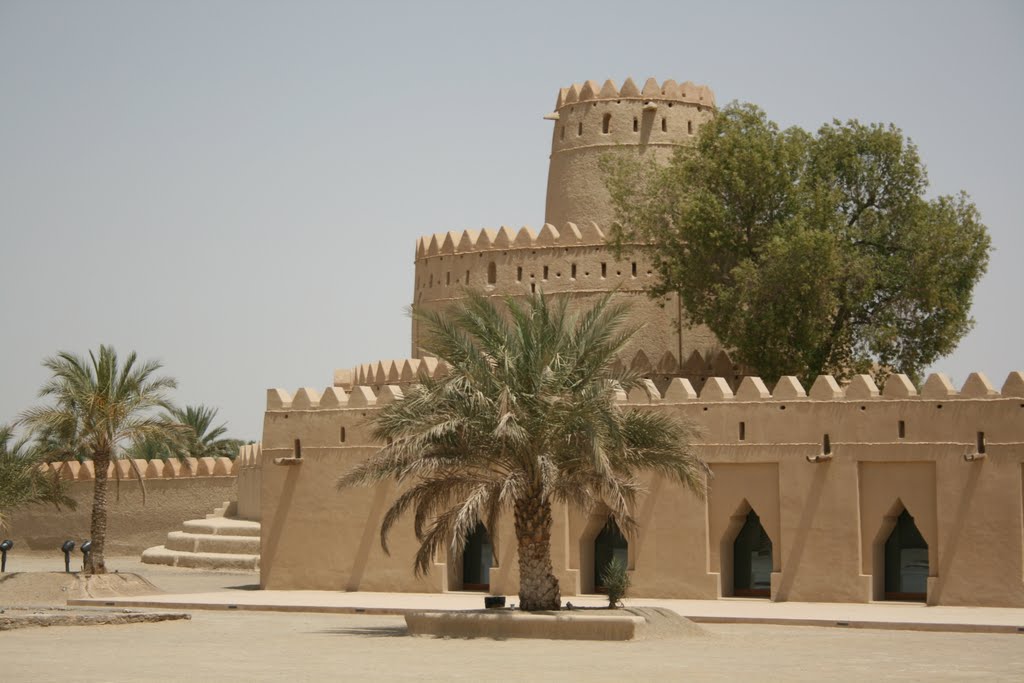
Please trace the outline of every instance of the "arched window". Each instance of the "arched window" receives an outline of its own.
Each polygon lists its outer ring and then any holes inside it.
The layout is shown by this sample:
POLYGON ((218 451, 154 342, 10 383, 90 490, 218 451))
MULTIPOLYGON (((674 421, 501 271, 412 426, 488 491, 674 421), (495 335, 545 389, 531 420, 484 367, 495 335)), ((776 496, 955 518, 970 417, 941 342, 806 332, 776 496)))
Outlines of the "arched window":
POLYGON ((733 568, 734 596, 770 598, 770 580, 773 566, 772 557, 772 543, 760 522, 758 515, 751 509, 748 513, 744 524, 734 541, 733 552, 733 568))
POLYGON ((887 600, 918 601, 925 601, 927 592, 927 580, 929 573, 928 546, 909 513, 904 508, 898 518, 895 526, 885 544, 885 596, 887 600))
POLYGON ((613 519, 609 518, 603 529, 594 541, 594 583, 596 592, 605 592, 604 587, 603 576, 608 566, 613 560, 617 560, 624 566, 628 566, 628 542, 613 519))
POLYGON ((495 284, 497 278, 496 265, 493 261, 489 263, 487 273, 487 278, 488 284, 495 284))
POLYGON ((603 115, 602 126, 602 133, 607 135, 610 131, 611 113, 607 113, 603 115))
POLYGON ((463 552, 463 573, 462 590, 490 590, 489 575, 490 570, 494 564, 493 545, 486 528, 479 522, 473 532, 467 537, 463 552))

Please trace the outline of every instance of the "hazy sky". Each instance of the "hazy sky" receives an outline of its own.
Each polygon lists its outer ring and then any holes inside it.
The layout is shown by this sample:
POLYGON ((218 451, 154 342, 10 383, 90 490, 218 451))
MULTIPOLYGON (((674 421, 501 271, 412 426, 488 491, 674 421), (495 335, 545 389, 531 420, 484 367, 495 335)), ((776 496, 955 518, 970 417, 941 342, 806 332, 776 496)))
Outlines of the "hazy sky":
POLYGON ((540 118, 552 109, 559 87, 587 79, 670 78, 709 84, 721 104, 736 99, 758 103, 779 123, 813 128, 835 117, 897 123, 918 144, 936 194, 968 190, 981 210, 996 247, 988 273, 975 294, 976 327, 957 352, 936 365, 960 384, 972 370, 983 370, 999 387, 1010 370, 1024 368, 1022 306, 1024 167, 1024 4, 1009 2, 663 2, 357 2, 15 2, 0 0, 0 316, 0 423, 32 404, 46 375, 39 361, 61 349, 82 353, 104 342, 160 361, 179 381, 178 402, 216 405, 235 436, 259 439, 267 387, 329 386, 334 368, 409 355, 409 319, 415 238, 434 231, 542 224, 551 122, 540 118))

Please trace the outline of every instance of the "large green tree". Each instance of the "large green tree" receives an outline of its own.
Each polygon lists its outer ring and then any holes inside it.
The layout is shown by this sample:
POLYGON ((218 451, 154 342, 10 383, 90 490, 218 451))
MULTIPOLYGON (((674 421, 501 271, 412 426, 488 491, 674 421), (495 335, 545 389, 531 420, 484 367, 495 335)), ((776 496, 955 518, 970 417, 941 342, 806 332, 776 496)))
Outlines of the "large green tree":
POLYGON ((68 496, 66 483, 53 473, 47 473, 42 469, 45 459, 42 451, 27 438, 16 438, 10 425, 0 425, 0 530, 6 527, 10 512, 22 506, 36 504, 54 504, 59 511, 63 507, 75 510, 76 502, 68 496))
POLYGON ((106 573, 104 550, 107 531, 107 497, 108 467, 112 460, 118 458, 130 443, 154 437, 171 438, 173 432, 180 429, 157 414, 157 409, 167 406, 167 390, 176 387, 175 379, 156 375, 162 365, 154 361, 139 362, 135 353, 130 353, 121 364, 113 347, 101 345, 98 352, 81 357, 64 351, 42 362, 52 375, 39 392, 40 397, 51 399, 53 403, 26 410, 20 417, 21 424, 45 434, 56 434, 75 439, 75 444, 59 443, 59 452, 85 452, 92 459, 95 468, 94 493, 91 521, 92 550, 85 571, 90 574, 106 573))
POLYGON ((927 175, 916 148, 895 126, 834 121, 812 134, 797 127, 782 130, 753 104, 730 104, 701 128, 695 144, 680 149, 668 166, 608 159, 604 165, 618 220, 613 232, 616 247, 645 242, 653 250, 658 276, 652 295, 678 292, 692 322, 707 325, 740 360, 771 379, 790 374, 809 380, 824 372, 843 377, 862 372, 903 372, 915 377, 937 359, 951 352, 973 324, 970 314, 973 289, 987 268, 990 240, 978 212, 966 194, 926 199, 927 175))
POLYGON ((386 551, 389 531, 402 516, 411 511, 420 548, 414 561, 417 575, 428 572, 434 557, 448 547, 460 549, 480 522, 493 533, 502 512, 513 512, 520 577, 520 607, 525 610, 559 609, 561 592, 551 564, 552 504, 564 503, 588 510, 604 507, 627 534, 636 528, 631 512, 642 487, 636 475, 645 470, 677 482, 703 496, 708 468, 690 449, 691 429, 663 413, 630 409, 616 401, 617 392, 631 388, 639 381, 630 371, 613 369, 613 362, 632 332, 623 328, 627 307, 605 299, 576 315, 569 313, 567 296, 553 302, 539 294, 520 302, 508 299, 501 306, 480 293, 469 292, 465 301, 443 313, 419 312, 429 340, 424 350, 448 363, 447 375, 411 387, 402 398, 382 407, 373 418, 373 436, 385 447, 338 480, 339 488, 395 480, 404 486, 382 521, 381 542, 386 551))

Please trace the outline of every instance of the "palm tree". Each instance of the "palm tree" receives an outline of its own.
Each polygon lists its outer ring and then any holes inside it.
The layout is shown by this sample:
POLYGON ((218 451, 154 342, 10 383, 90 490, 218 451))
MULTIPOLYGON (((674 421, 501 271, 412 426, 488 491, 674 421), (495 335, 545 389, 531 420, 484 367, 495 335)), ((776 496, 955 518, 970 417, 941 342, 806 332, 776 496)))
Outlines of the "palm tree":
POLYGON ((234 459, 237 455, 239 447, 245 443, 243 440, 222 437, 228 431, 225 424, 212 427, 218 409, 203 405, 187 406, 183 409, 170 405, 166 407, 166 420, 183 428, 173 434, 173 439, 151 436, 133 443, 129 449, 131 457, 146 460, 174 457, 228 457, 234 459))
MULTIPOLYGON (((94 462, 95 472, 91 528, 92 549, 85 571, 90 574, 106 574, 104 551, 107 527, 107 471, 111 460, 118 458, 129 443, 151 437, 169 437, 176 427, 154 413, 155 409, 166 406, 166 391, 177 386, 174 378, 154 376, 161 366, 157 361, 138 362, 135 352, 129 353, 122 366, 113 347, 101 345, 97 355, 90 351, 87 359, 64 351, 43 361, 43 365, 53 374, 39 392, 40 398, 52 398, 55 404, 31 408, 22 414, 20 422, 31 429, 50 434, 74 435, 76 444, 60 446, 65 450, 86 452, 94 462)), ((130 461, 141 483, 142 478, 134 461, 130 461)))
POLYGON ((15 440, 13 430, 9 425, 0 425, 0 530, 7 526, 7 516, 10 511, 24 505, 49 503, 56 506, 59 511, 63 507, 75 510, 76 502, 68 496, 66 483, 54 474, 47 474, 41 467, 43 460, 41 451, 31 446, 27 437, 15 440))
POLYGON ((203 405, 187 406, 183 409, 171 406, 168 411, 173 419, 188 428, 184 445, 187 455, 194 457, 228 457, 233 459, 238 454, 238 449, 244 442, 238 439, 222 438, 227 431, 226 423, 213 427, 213 422, 217 414, 217 409, 203 405))
POLYGON ((427 352, 447 362, 448 375, 415 385, 400 399, 383 406, 373 419, 373 437, 386 446, 338 480, 338 489, 393 479, 406 486, 382 519, 381 542, 386 553, 389 530, 406 512, 413 512, 415 533, 421 544, 413 565, 418 576, 428 572, 433 558, 448 545, 457 550, 480 522, 493 531, 502 512, 513 512, 520 574, 520 607, 525 610, 559 609, 560 589, 552 568, 550 547, 553 503, 566 503, 588 511, 604 506, 625 533, 632 534, 637 526, 631 514, 642 487, 635 474, 646 470, 671 479, 703 497, 709 470, 688 446, 694 431, 664 413, 621 407, 615 396, 639 383, 639 378, 614 360, 634 331, 622 329, 627 306, 611 303, 609 296, 577 315, 569 314, 567 296, 552 304, 540 293, 520 303, 508 298, 501 309, 480 292, 468 292, 464 302, 444 313, 417 312, 428 333, 427 352))

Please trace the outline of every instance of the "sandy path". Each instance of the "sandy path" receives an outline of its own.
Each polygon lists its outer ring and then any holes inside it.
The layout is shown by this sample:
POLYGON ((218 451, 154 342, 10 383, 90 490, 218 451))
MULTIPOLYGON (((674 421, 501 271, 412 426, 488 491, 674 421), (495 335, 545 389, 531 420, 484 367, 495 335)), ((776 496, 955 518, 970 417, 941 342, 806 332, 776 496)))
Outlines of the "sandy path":
POLYGON ((449 640, 404 637, 404 621, 398 617, 295 614, 193 612, 193 621, 119 626, 36 629, 0 634, 6 681, 71 680, 80 681, 205 680, 294 681, 317 680, 590 680, 780 680, 1021 680, 1024 676, 1024 637, 1016 635, 923 633, 804 627, 706 625, 711 637, 676 640, 611 643, 604 642, 449 640))

